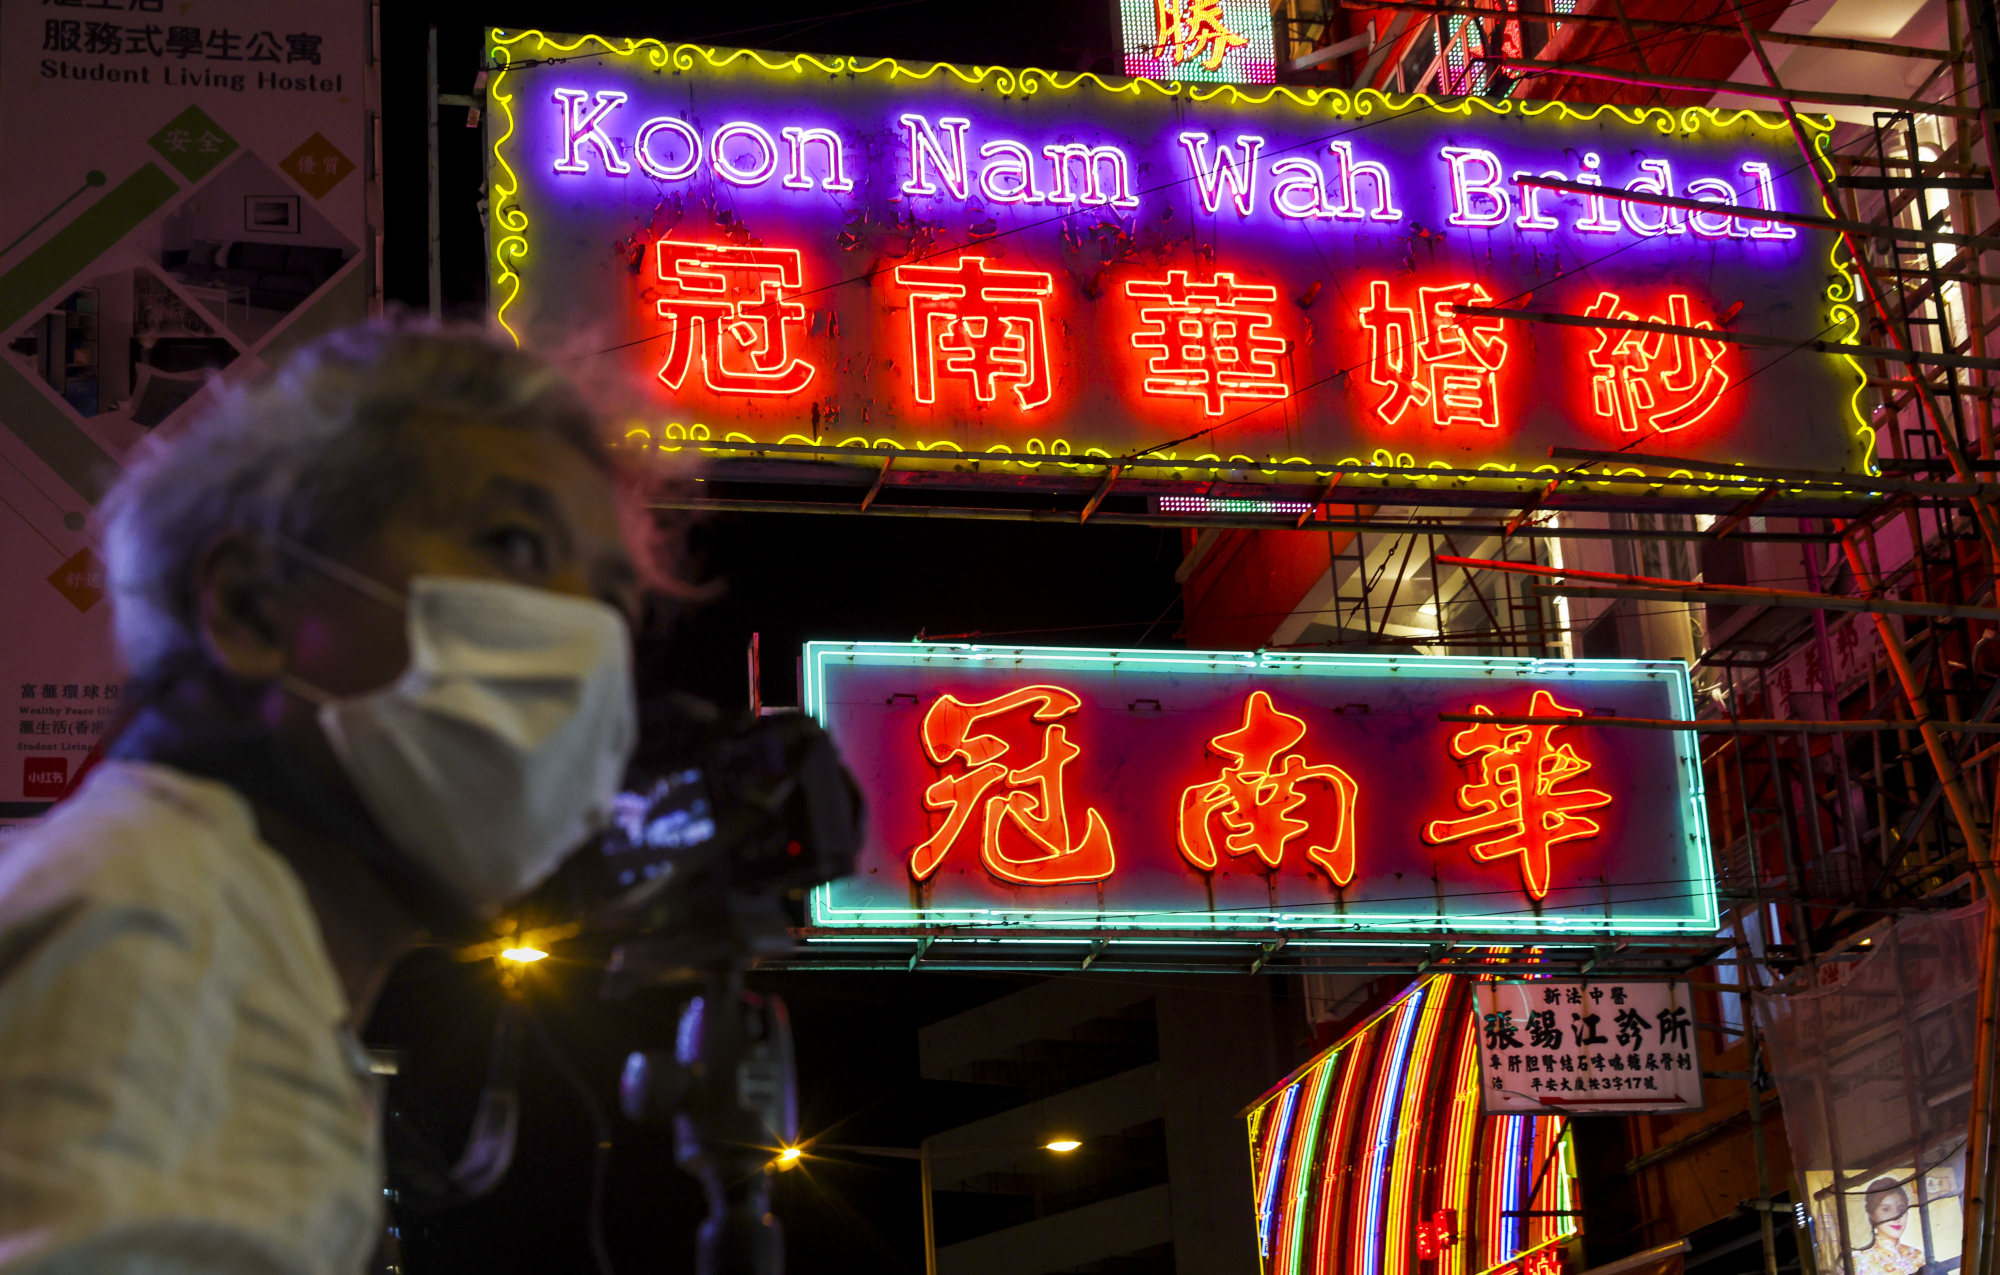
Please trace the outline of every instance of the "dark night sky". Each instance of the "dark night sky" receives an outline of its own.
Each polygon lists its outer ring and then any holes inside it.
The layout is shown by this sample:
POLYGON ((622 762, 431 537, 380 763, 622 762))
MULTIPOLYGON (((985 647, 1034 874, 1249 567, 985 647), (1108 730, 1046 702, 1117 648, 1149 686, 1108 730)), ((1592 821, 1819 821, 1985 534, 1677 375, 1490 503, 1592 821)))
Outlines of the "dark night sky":
MULTIPOLYGON (((1162 530, 769 515, 719 517, 693 529, 688 574, 721 585, 719 596, 678 616, 671 638, 650 647, 648 672, 731 707, 746 702, 745 646, 751 631, 762 632, 766 703, 797 703, 793 659, 807 638, 900 639, 979 632, 1000 640, 1094 643, 1176 643, 1178 533, 1162 530)), ((1001 5, 945 0, 848 8, 787 2, 741 7, 616 3, 606 0, 478 5, 397 1, 383 8, 387 288, 392 301, 424 307, 424 27, 439 24, 442 91, 467 92, 476 69, 483 24, 652 36, 805 51, 1070 68, 1092 66, 1111 54, 1110 1, 1011 0, 1001 5)), ((1017 978, 882 974, 794 974, 760 979, 790 1001, 798 1041, 802 1127, 844 1141, 908 1146, 949 1120, 917 1081, 916 1028, 1020 985, 1017 978)), ((584 1105, 531 1048, 523 1072, 527 1107, 515 1171, 488 1199, 426 1219, 403 1219, 411 1275, 589 1270, 583 1225, 593 1135, 584 1105)), ((490 968, 419 953, 398 974, 370 1031, 371 1042, 410 1051, 391 1097, 451 1157, 471 1117, 498 996, 490 968)), ((915 1168, 890 1161, 783 1174, 778 1197, 794 1272, 922 1271, 915 1168)), ((673 1167, 670 1137, 616 1119, 606 1213, 612 1254, 620 1275, 691 1269, 692 1231, 703 1209, 696 1186, 673 1167)), ((539 1014, 608 1109, 624 1051, 670 1041, 674 1007, 664 1000, 607 1006, 596 998, 593 970, 537 967, 539 1014)), ((483 306, 478 134, 442 112, 446 295, 452 312, 476 316, 483 306)))

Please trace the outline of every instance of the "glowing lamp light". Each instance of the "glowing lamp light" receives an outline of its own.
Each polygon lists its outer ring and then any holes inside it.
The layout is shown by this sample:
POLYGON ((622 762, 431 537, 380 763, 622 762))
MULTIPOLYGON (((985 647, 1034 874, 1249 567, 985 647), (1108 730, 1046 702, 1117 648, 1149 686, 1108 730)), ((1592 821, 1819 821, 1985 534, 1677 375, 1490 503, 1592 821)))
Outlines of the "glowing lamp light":
POLYGON ((797 1147, 787 1147, 782 1149, 777 1157, 776 1162, 780 1168, 788 1168, 797 1163, 802 1158, 802 1150, 797 1147))
POLYGON ((1052 1140, 1045 1144, 1045 1149, 1056 1153, 1067 1153, 1078 1149, 1082 1144, 1079 1139, 1064 1137, 1052 1140))
POLYGON ((516 947, 503 950, 500 954, 501 959, 519 964, 528 964, 545 959, 549 954, 545 951, 531 947, 516 947))

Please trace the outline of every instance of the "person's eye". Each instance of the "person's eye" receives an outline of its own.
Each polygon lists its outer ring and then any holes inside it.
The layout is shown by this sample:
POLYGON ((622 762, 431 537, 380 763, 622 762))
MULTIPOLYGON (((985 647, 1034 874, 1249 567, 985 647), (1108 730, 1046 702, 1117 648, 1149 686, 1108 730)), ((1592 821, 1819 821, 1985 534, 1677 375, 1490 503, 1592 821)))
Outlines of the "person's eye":
POLYGON ((483 543, 498 565, 511 573, 532 576, 545 576, 550 568, 550 552, 546 537, 531 528, 520 526, 510 526, 497 529, 484 537, 483 543))

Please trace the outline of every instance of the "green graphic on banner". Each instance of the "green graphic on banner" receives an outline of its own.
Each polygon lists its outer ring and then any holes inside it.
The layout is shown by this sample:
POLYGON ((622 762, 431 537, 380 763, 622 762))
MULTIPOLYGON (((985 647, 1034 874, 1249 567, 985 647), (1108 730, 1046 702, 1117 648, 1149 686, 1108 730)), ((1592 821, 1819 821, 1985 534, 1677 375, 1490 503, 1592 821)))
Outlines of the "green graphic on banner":
POLYGON ((148 143, 190 182, 197 181, 238 148, 237 142, 197 106, 190 106, 149 139, 148 143))

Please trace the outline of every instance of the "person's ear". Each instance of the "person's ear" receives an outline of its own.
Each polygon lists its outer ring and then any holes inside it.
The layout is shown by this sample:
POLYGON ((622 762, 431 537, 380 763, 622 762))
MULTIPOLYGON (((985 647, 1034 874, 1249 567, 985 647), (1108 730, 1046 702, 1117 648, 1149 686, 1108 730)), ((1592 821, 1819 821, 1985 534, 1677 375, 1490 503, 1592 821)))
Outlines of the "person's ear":
POLYGON ((279 605, 282 581, 276 558, 267 546, 243 535, 228 535, 209 548, 195 565, 193 585, 194 619, 205 654, 216 669, 245 682, 270 682, 286 672, 289 658, 279 605))

